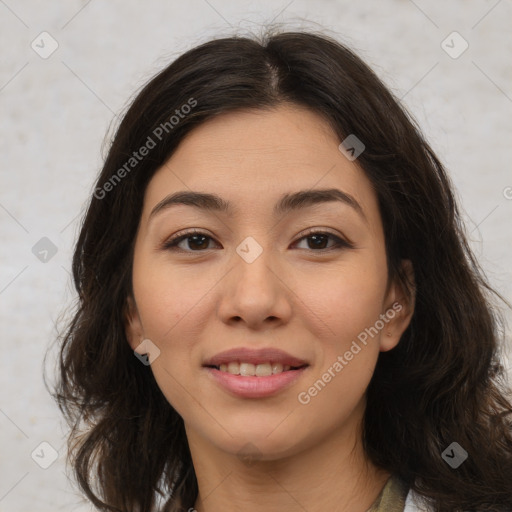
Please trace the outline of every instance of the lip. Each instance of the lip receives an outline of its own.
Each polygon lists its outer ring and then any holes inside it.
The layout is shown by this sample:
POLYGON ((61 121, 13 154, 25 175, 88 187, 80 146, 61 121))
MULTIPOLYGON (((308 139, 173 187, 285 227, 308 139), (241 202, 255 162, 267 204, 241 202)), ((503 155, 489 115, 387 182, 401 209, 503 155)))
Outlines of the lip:
POLYGON ((252 349, 243 347, 222 351, 206 361, 203 365, 211 378, 225 390, 238 397, 249 398, 262 398, 274 395, 291 386, 296 380, 300 378, 309 365, 306 361, 279 349, 271 348, 252 349), (227 364, 231 362, 238 362, 251 363, 255 365, 266 363, 278 363, 295 368, 274 375, 260 377, 235 375, 221 371, 217 368, 222 364, 227 364))
POLYGON ((280 373, 262 377, 234 375, 214 368, 208 367, 205 368, 211 378, 225 390, 238 397, 247 398, 262 398, 274 395, 284 390, 289 387, 300 378, 309 366, 304 366, 298 369, 285 371, 280 373))
MULTIPOLYGON (((223 351, 217 354, 203 363, 204 367, 218 366, 232 362, 243 362, 255 364, 272 363, 279 363, 293 367, 301 367, 309 364, 306 361, 291 355, 279 349, 273 348, 250 349, 243 347, 223 351)), ((256 377, 259 379, 265 379, 265 377, 256 377)), ((242 377, 248 379, 251 377, 242 377)))

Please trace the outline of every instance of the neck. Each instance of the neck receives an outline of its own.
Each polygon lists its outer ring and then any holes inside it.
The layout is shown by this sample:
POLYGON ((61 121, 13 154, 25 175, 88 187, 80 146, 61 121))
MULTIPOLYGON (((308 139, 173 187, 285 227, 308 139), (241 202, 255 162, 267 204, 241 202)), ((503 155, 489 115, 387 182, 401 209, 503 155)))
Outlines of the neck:
POLYGON ((236 455, 214 448, 202 438, 189 431, 187 433, 199 490, 194 509, 198 512, 238 511, 253 512, 264 510, 271 512, 295 512, 300 509, 315 512, 334 510, 341 512, 364 512, 368 510, 384 486, 390 474, 374 466, 364 455, 361 441, 356 434, 361 429, 353 429, 348 433, 341 430, 323 438, 321 442, 285 458, 274 460, 242 460, 236 455))

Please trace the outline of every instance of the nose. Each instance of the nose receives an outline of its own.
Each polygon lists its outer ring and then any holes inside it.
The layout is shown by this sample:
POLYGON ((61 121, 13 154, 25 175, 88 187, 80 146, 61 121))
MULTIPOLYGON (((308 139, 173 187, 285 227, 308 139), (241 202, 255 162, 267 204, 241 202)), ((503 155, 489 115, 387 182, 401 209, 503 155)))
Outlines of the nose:
POLYGON ((269 324, 278 325, 288 322, 292 311, 291 297, 293 293, 285 281, 285 277, 272 256, 270 250, 263 250, 256 259, 235 258, 234 266, 223 281, 219 311, 219 315, 224 322, 232 324, 242 323, 254 330, 268 329, 269 324))

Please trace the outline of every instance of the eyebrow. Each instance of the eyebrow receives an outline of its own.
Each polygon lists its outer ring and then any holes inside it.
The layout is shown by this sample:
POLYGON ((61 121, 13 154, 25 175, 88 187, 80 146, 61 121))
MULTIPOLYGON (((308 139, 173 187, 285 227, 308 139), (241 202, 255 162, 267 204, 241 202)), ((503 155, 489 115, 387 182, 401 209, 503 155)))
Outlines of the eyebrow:
MULTIPOLYGON (((332 202, 340 202, 349 206, 353 209, 368 223, 368 221, 361 206, 353 196, 345 192, 335 188, 328 189, 315 189, 298 191, 293 193, 284 194, 274 206, 273 213, 276 217, 287 213, 320 204, 332 202)), ((220 212, 233 215, 234 211, 233 205, 229 202, 214 194, 191 191, 180 191, 167 196, 154 207, 149 215, 148 222, 159 213, 164 211, 175 205, 186 205, 207 211, 220 212)))

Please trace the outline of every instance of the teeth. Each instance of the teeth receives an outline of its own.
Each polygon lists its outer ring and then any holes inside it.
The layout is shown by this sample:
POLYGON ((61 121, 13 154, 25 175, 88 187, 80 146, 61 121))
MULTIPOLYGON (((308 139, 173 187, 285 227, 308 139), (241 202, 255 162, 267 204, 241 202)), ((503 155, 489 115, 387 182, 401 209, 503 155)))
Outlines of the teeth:
POLYGON ((227 371, 230 373, 235 374, 239 374, 240 366, 238 362, 230 362, 227 366, 227 371))
POLYGON ((256 376, 260 377, 264 376, 268 376, 290 370, 291 366, 289 365, 283 365, 280 363, 264 363, 256 365, 249 363, 230 362, 229 364, 221 364, 219 367, 220 371, 227 372, 234 375, 249 376, 256 376))
MULTIPOLYGON (((246 363, 240 363, 240 375, 243 376, 254 376, 256 372, 256 367, 254 364, 246 363)), ((257 365, 260 366, 262 365, 257 365)))
POLYGON ((280 363, 273 363, 272 366, 272 372, 273 374, 280 373, 284 370, 283 365, 280 363))
POLYGON ((270 363, 263 363, 265 364, 260 364, 256 365, 255 370, 255 375, 259 377, 264 376, 269 376, 273 374, 272 367, 270 363))

